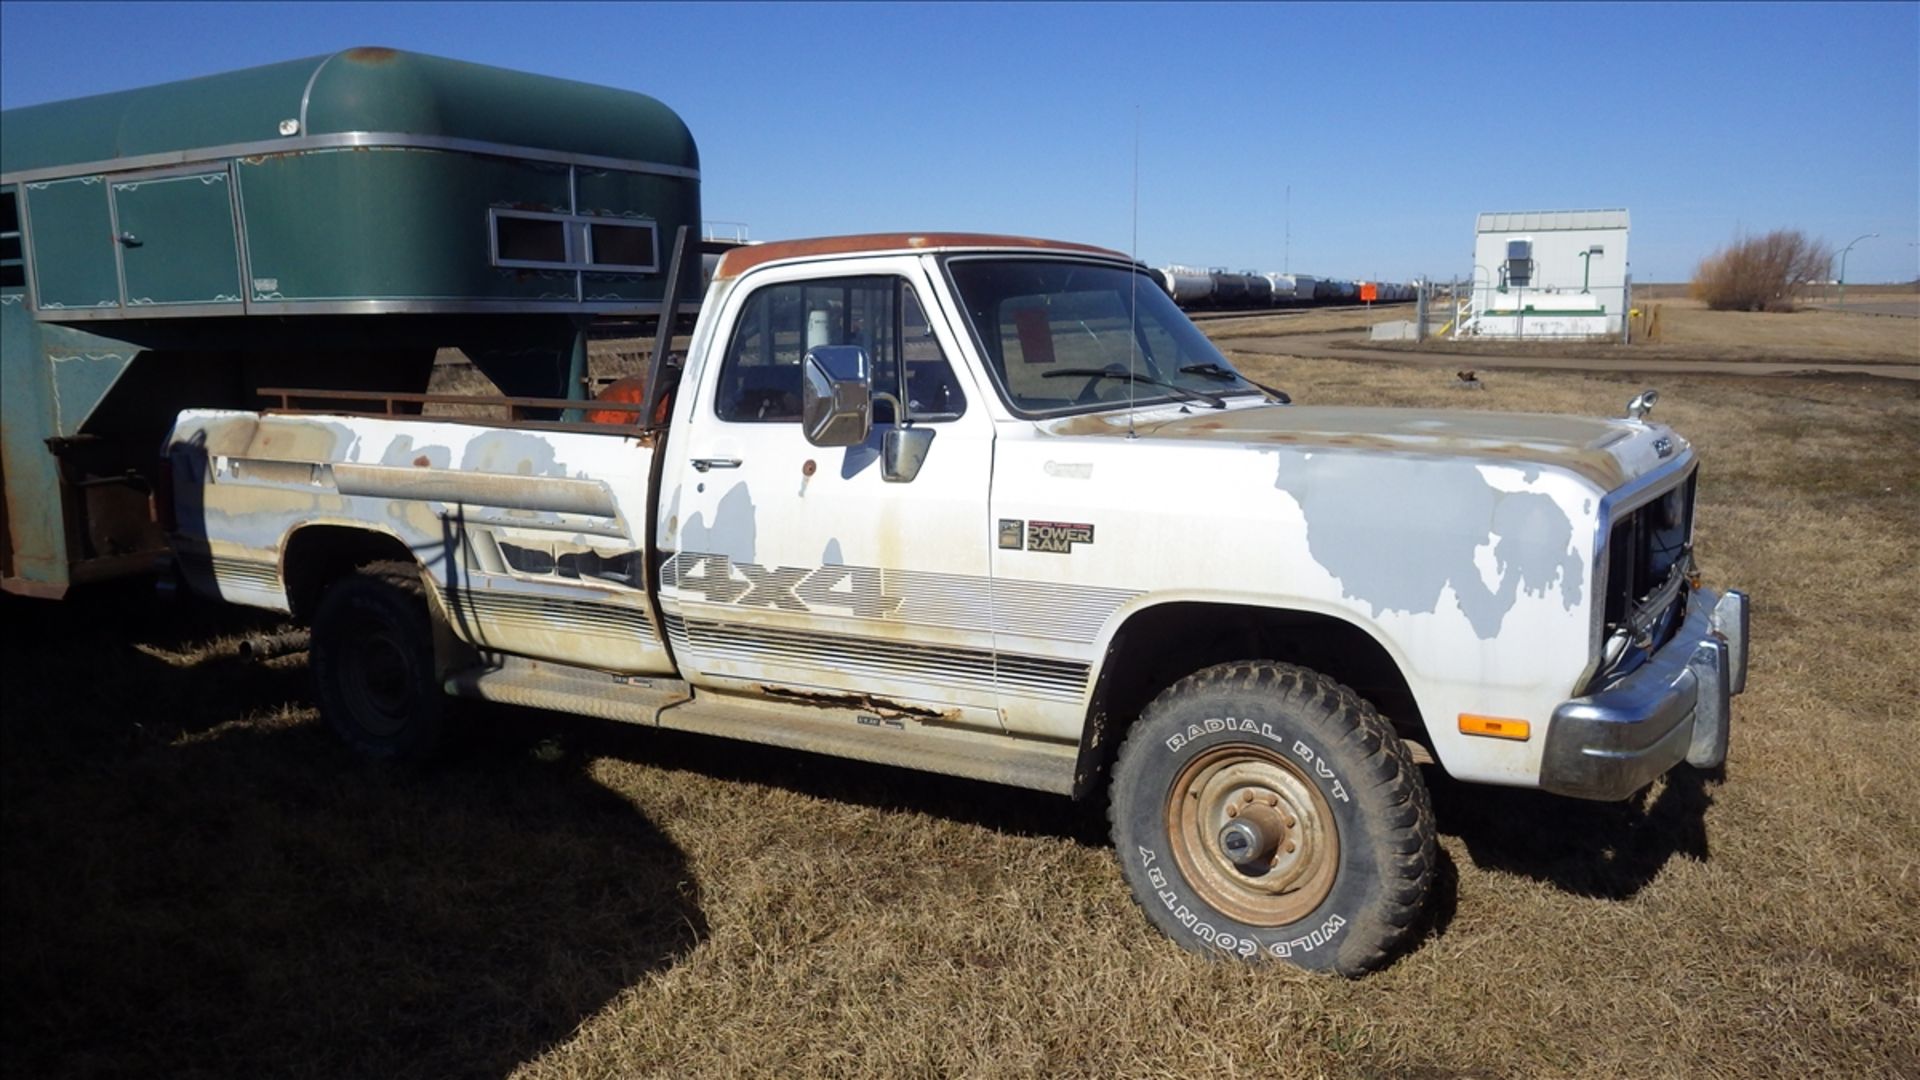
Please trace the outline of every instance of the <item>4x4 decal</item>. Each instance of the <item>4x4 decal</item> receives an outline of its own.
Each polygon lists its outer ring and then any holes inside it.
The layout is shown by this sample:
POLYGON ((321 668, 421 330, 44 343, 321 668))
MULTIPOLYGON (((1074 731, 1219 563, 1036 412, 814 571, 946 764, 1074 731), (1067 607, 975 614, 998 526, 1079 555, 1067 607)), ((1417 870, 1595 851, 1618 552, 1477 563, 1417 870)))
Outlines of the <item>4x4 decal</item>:
POLYGON ((685 552, 675 555, 663 569, 663 584, 675 584, 686 592, 696 593, 709 602, 807 612, 822 607, 843 609, 858 617, 880 618, 892 616, 900 607, 904 597, 888 591, 881 570, 866 567, 826 566, 811 569, 790 567, 769 568, 748 562, 737 562, 724 555, 685 552))

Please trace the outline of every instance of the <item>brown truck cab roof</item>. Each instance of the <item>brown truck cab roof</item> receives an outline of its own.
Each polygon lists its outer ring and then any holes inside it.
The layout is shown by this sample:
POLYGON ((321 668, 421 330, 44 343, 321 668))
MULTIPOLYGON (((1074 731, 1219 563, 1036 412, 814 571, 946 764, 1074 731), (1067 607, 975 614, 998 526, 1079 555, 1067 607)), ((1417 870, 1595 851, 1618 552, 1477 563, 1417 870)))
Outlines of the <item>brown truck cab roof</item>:
POLYGON ((881 233, 776 241, 732 249, 723 256, 714 274, 715 281, 737 277, 758 266, 796 258, 870 254, 901 251, 923 252, 954 249, 1013 249, 1085 254, 1128 260, 1128 256, 1113 250, 1076 243, 1005 235, 947 232, 881 233))

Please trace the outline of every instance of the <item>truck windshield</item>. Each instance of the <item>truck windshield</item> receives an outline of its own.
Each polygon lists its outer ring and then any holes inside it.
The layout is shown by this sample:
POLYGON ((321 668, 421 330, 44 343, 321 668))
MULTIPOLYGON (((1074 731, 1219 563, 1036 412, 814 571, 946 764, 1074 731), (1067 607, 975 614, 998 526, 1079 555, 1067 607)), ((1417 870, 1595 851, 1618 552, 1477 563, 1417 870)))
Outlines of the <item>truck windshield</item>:
POLYGON ((1146 274, 1115 265, 1046 258, 955 257, 946 266, 977 343, 1007 404, 1023 416, 1043 416, 1102 410, 1134 403, 1213 401, 1226 396, 1258 393, 1146 274))

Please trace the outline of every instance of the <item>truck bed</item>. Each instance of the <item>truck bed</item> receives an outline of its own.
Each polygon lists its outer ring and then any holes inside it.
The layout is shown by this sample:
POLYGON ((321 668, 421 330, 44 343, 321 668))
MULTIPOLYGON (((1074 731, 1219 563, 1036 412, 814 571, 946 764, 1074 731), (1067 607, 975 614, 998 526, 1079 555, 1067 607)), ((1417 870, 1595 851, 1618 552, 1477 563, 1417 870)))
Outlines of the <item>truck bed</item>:
POLYGON ((485 419, 191 410, 181 414, 167 445, 176 496, 175 542, 184 576, 195 589, 228 601, 298 614, 313 599, 288 551, 340 529, 390 538, 397 556, 409 555, 421 565, 446 623, 464 641, 477 648, 590 666, 617 673, 672 673, 647 590, 649 477, 654 448, 634 427, 518 422, 508 429, 485 419))

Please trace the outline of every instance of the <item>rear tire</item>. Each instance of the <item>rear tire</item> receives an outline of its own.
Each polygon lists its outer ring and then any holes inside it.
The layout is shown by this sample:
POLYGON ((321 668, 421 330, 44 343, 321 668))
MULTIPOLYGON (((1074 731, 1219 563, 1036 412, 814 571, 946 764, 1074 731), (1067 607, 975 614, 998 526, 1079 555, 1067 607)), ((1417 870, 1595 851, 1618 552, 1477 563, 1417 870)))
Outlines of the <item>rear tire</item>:
POLYGON ((431 756, 443 741, 446 700, 435 673, 432 626, 418 567, 400 561, 368 564, 330 584, 321 601, 312 628, 310 658, 321 715, 339 736, 357 750, 376 758, 417 760, 431 756))
POLYGON ((1299 967, 1355 975, 1382 967, 1415 936, 1431 885, 1437 851, 1428 792, 1401 739, 1371 705, 1324 675, 1291 665, 1250 661, 1207 668, 1176 683, 1150 703, 1121 746, 1113 778, 1109 812, 1116 855, 1135 898, 1155 926, 1189 950, 1209 955, 1289 962, 1299 967))

